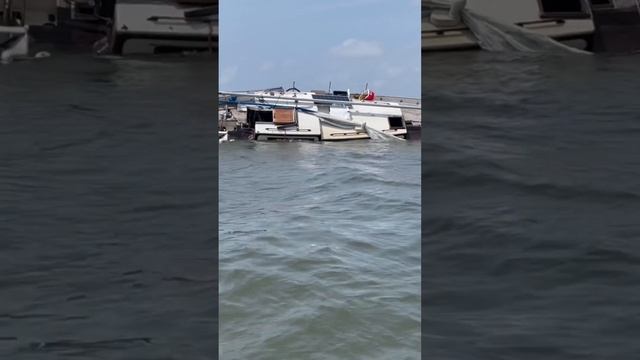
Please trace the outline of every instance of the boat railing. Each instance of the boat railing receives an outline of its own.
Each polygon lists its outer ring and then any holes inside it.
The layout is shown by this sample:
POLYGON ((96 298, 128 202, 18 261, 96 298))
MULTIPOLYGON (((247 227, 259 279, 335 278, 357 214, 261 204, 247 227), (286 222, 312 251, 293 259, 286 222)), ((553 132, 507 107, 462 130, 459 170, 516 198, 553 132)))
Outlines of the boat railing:
POLYGON ((559 25, 567 23, 565 19, 555 18, 546 18, 548 19, 543 19, 537 20, 518 22, 514 24, 521 27, 523 27, 527 25, 539 25, 544 24, 551 23, 559 25))
POLYGON ((306 98, 301 98, 290 96, 272 96, 261 94, 253 94, 221 91, 218 95, 253 97, 260 99, 273 99, 279 101, 294 101, 296 104, 281 103, 282 106, 297 106, 298 103, 315 104, 331 104, 344 105, 363 106, 386 107, 390 108, 411 109, 419 110, 422 107, 395 103, 386 103, 363 101, 351 101, 329 100, 306 98))

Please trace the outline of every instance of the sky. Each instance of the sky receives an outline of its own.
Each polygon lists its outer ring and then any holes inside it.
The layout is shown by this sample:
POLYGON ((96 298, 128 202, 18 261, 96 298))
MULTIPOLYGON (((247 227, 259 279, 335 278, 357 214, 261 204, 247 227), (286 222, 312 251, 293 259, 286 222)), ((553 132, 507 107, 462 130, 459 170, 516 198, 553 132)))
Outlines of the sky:
POLYGON ((334 90, 362 91, 367 82, 370 89, 381 95, 419 97, 421 93, 420 0, 220 0, 219 33, 219 89, 228 91, 251 90, 282 86, 288 89, 294 81, 300 90, 328 90, 330 81, 334 90))

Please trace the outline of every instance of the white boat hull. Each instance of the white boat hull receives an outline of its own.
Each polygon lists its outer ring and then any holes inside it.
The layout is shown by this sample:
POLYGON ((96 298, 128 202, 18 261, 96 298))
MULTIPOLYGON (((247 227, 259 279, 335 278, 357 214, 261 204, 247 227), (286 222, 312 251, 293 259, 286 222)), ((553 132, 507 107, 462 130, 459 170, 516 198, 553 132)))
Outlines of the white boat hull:
POLYGON ((28 58, 29 51, 28 26, 0 26, 0 35, 7 36, 10 38, 3 43, 0 43, 0 63, 9 63, 15 58, 28 58))
POLYGON ((271 123, 266 122, 262 123, 259 122, 255 124, 255 140, 273 140, 282 139, 303 140, 326 141, 361 140, 370 138, 369 134, 362 126, 363 124, 368 127, 381 132, 401 138, 405 138, 407 134, 406 128, 390 129, 387 117, 380 117, 376 118, 361 116, 354 116, 348 121, 353 123, 354 127, 333 125, 330 121, 324 121, 318 117, 307 113, 299 112, 297 125, 288 127, 279 127, 271 123))
POLYGON ((185 17, 185 12, 200 9, 193 6, 186 6, 174 3, 156 3, 118 2, 115 7, 113 28, 111 38, 111 52, 115 54, 156 52, 154 49, 165 47, 173 47, 205 50, 217 46, 217 39, 218 31, 217 16, 190 19, 185 17))
POLYGON ((229 140, 228 136, 228 132, 226 131, 219 131, 219 143, 225 142, 229 140))
POLYGON ((321 140, 322 134, 321 124, 319 118, 309 114, 298 112, 297 115, 297 122, 296 126, 286 127, 279 127, 271 123, 264 122, 264 123, 259 122, 255 124, 255 139, 258 140, 294 139, 299 140, 321 140))

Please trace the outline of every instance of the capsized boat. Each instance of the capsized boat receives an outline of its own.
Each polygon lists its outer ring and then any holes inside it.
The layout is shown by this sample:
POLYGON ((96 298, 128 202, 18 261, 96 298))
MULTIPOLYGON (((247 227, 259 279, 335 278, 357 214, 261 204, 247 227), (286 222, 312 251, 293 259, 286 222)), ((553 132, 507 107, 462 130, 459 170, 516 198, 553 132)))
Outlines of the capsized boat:
POLYGON ((497 24, 518 28, 523 32, 549 38, 583 50, 592 50, 595 27, 589 0, 422 0, 422 51, 436 51, 478 49, 488 40, 479 38, 479 30, 495 30, 497 24), (470 19, 464 15, 474 14, 477 19, 470 19))
POLYGON ((417 99, 399 98, 401 102, 384 100, 376 97, 375 91, 367 89, 362 94, 353 94, 349 91, 300 91, 294 86, 286 90, 279 88, 242 92, 220 92, 220 102, 226 106, 219 118, 219 128, 232 129, 236 132, 249 133, 253 140, 296 140, 329 141, 367 139, 405 140, 408 136, 407 126, 419 126, 420 101, 417 99), (412 121, 406 120, 411 111, 414 115, 412 121))

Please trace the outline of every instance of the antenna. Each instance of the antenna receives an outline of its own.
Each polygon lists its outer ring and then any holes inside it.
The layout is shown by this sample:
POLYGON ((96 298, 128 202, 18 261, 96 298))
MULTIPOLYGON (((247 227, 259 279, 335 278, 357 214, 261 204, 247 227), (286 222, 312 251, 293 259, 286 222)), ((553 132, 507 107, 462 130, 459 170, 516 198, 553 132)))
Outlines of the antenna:
POLYGON ((331 94, 331 84, 332 84, 330 80, 329 85, 328 93, 331 94))

